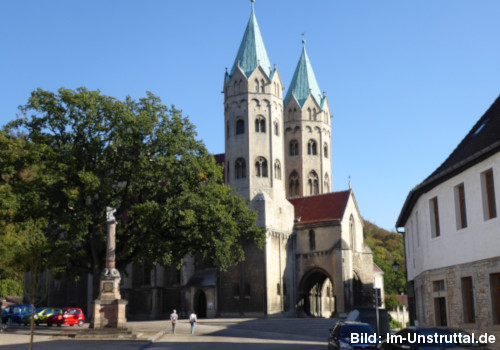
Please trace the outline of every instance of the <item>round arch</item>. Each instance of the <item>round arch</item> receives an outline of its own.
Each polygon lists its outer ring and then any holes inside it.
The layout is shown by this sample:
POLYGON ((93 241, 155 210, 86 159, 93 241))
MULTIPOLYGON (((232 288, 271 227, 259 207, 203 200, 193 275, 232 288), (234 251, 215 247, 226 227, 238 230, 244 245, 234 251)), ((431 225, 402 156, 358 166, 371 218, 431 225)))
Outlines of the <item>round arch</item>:
POLYGON ((199 289, 197 291, 194 296, 194 300, 193 307, 196 314, 198 318, 203 318, 207 317, 207 301, 205 292, 203 290, 199 289))
POLYGON ((310 316, 317 317, 331 317, 335 310, 335 298, 333 294, 333 284, 332 279, 327 271, 319 268, 315 268, 308 271, 302 278, 299 284, 299 299, 297 303, 299 310, 310 316))

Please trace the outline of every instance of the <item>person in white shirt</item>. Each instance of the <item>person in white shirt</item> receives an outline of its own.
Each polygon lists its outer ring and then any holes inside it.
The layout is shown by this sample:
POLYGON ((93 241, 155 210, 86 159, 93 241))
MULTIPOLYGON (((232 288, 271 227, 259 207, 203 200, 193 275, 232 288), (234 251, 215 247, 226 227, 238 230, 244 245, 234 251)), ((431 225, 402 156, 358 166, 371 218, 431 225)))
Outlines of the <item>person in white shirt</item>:
POLYGON ((191 324, 191 334, 194 334, 196 322, 197 322, 197 316, 193 311, 190 315, 189 320, 191 324))
POLYGON ((177 314, 175 309, 174 309, 170 316, 170 318, 172 326, 172 334, 175 334, 176 323, 178 319, 178 314, 177 314))

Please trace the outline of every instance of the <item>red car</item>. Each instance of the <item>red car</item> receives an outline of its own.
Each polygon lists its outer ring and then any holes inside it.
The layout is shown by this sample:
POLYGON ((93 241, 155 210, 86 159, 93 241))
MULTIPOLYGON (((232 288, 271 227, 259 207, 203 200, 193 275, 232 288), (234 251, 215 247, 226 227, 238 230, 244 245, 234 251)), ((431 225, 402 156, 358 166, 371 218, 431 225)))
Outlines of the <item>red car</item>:
POLYGON ((50 316, 47 320, 47 326, 51 326, 56 323, 58 327, 64 324, 72 326, 76 324, 80 327, 84 325, 85 321, 85 317, 83 311, 79 308, 64 308, 62 314, 55 314, 50 316))

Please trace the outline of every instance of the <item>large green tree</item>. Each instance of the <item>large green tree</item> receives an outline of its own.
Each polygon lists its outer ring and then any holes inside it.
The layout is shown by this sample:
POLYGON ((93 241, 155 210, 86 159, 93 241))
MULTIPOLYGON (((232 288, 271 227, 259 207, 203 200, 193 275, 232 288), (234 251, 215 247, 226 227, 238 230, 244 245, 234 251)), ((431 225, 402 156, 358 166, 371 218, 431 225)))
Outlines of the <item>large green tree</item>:
POLYGON ((106 233, 105 208, 111 206, 117 208, 117 257, 119 266, 135 261, 144 261, 166 265, 180 265, 185 254, 193 254, 209 260, 213 265, 223 269, 244 259, 242 243, 251 241, 263 245, 264 232, 255 225, 256 214, 248 209, 245 202, 222 183, 222 171, 201 141, 197 140, 194 127, 180 111, 163 105, 159 98, 149 93, 137 101, 128 97, 122 101, 82 87, 76 90, 62 89, 55 93, 40 89, 33 91, 26 105, 22 106, 20 117, 7 126, 7 132, 20 134, 36 155, 38 171, 33 175, 37 178, 22 194, 37 204, 31 213, 20 211, 16 221, 26 222, 34 216, 44 219, 44 230, 50 251, 49 265, 75 276, 85 272, 98 274, 104 266, 106 233))

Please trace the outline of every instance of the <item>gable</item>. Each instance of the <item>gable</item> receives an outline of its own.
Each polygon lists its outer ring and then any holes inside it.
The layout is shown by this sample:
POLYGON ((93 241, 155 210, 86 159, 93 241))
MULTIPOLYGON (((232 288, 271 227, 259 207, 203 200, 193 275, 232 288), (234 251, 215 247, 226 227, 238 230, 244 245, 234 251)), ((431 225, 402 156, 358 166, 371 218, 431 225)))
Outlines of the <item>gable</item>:
POLYGON ((350 189, 346 191, 330 193, 319 195, 287 199, 291 202, 295 209, 295 222, 298 224, 303 224, 319 222, 336 221, 341 221, 351 193, 350 189))

